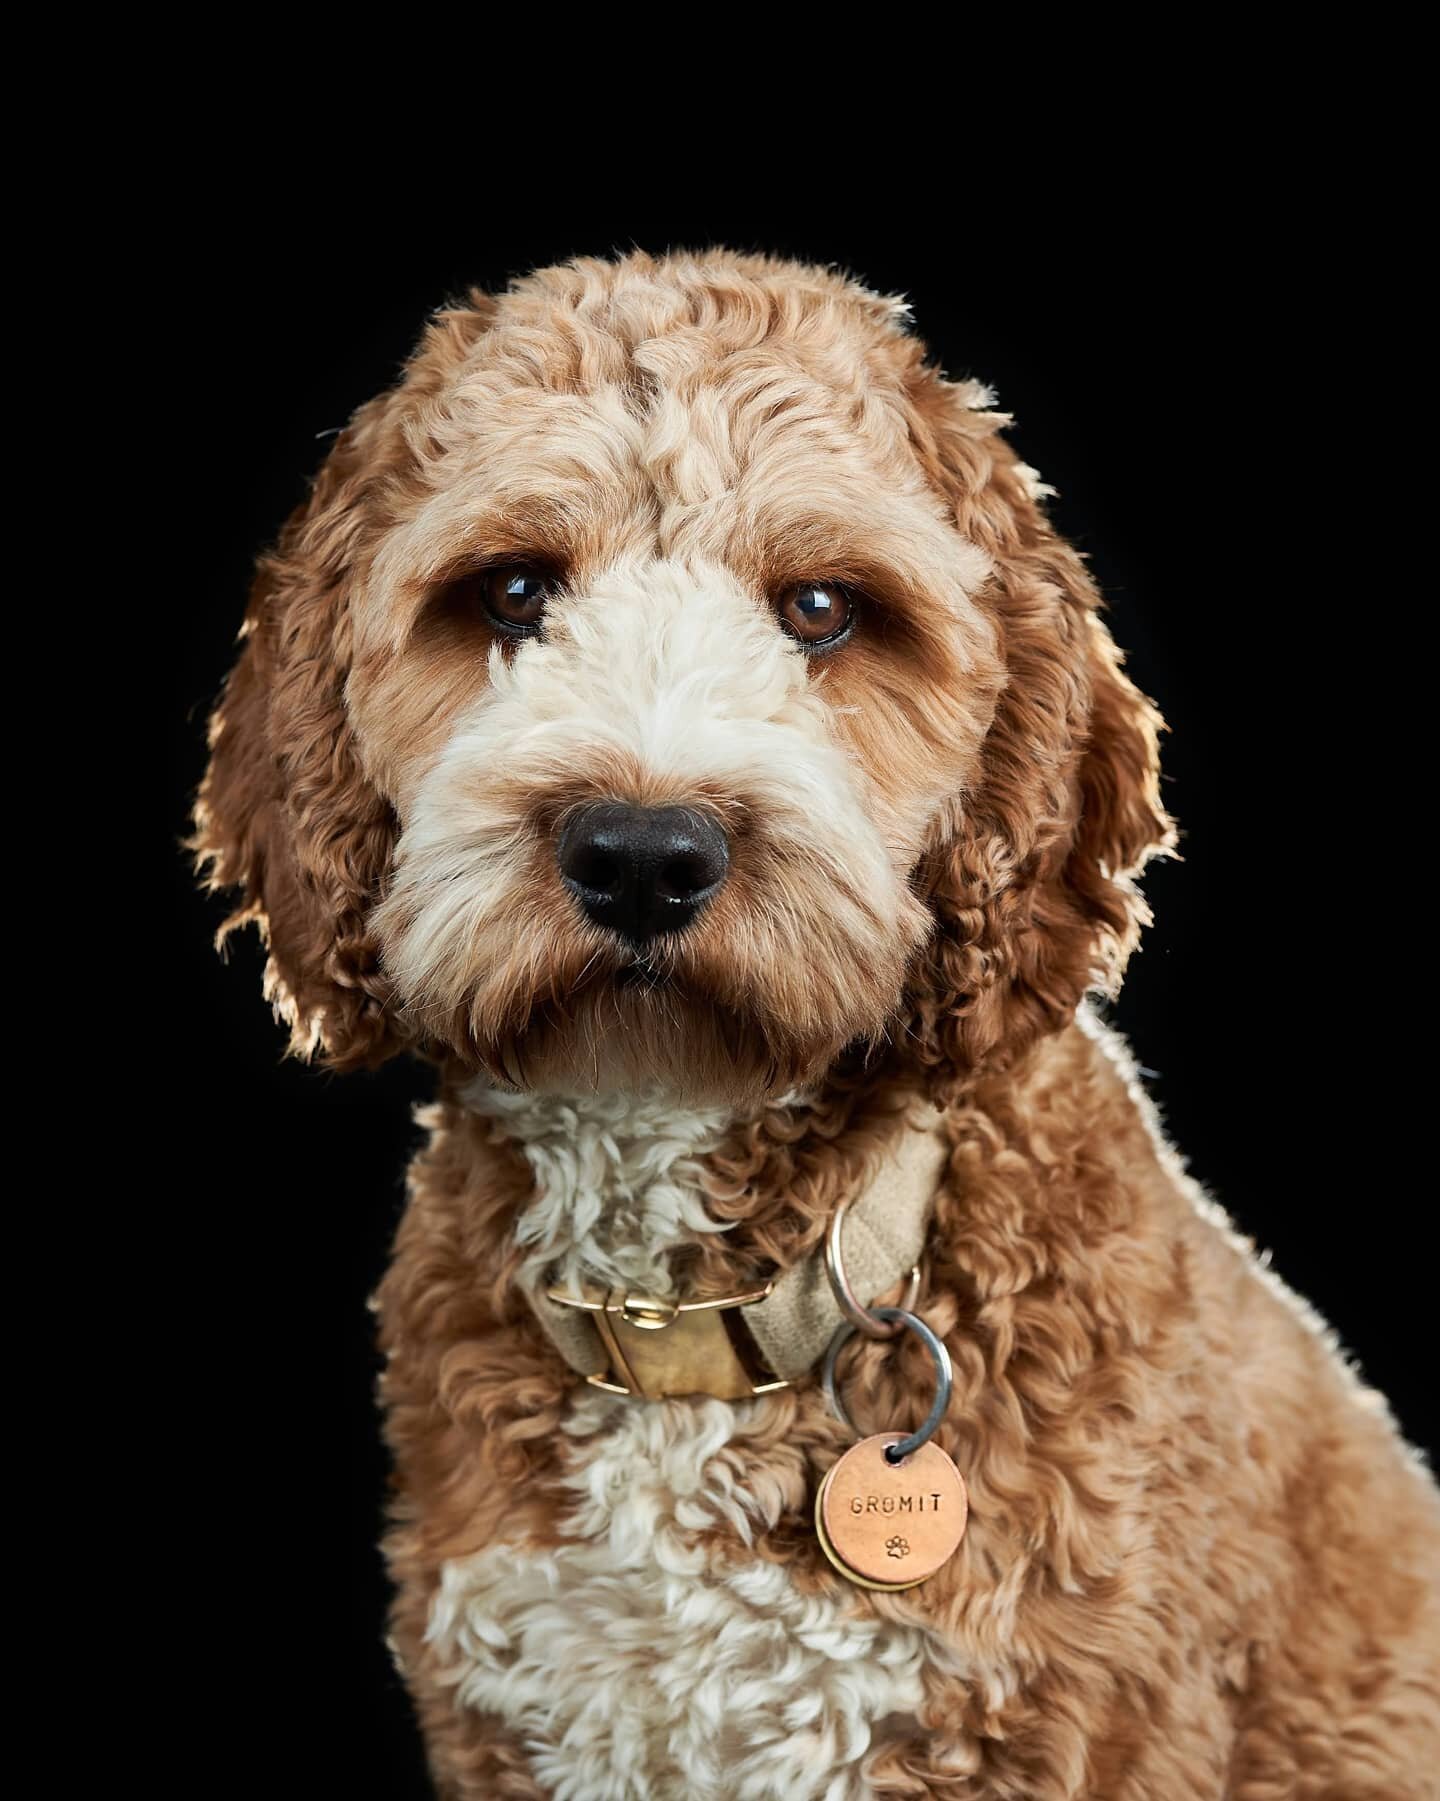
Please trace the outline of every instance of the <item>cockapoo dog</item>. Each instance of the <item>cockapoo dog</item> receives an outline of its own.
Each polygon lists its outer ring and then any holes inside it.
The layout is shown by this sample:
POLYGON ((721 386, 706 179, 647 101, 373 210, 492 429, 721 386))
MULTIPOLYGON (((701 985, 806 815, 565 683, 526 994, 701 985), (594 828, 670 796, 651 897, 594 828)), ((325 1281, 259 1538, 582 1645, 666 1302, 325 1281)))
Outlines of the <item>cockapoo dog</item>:
MULTIPOLYGON (((438 1793, 449 1799, 943 1796, 958 1801, 1400 1800, 1440 1794, 1440 1502, 1427 1474, 1311 1312, 1264 1270, 1167 1149, 1123 1047, 1085 1009, 1086 991, 1113 989, 1146 914, 1132 878, 1172 837, 1157 795, 1156 713, 1124 676, 1082 561, 1047 523, 1040 479, 1009 449, 989 393, 929 366, 903 307, 825 269, 721 251, 556 266, 437 315, 395 389, 361 407, 257 575, 238 661, 216 711, 194 842, 212 887, 234 890, 268 945, 267 990, 299 1053, 344 1070, 414 1050, 440 1073, 378 1311, 392 1498, 393 1651, 415 1701, 438 1793), (949 1348, 955 1387, 936 1439, 969 1484, 969 1526, 953 1555, 917 1587, 857 1585, 817 1541, 815 1492, 855 1437, 828 1407, 808 1348, 747 1337, 740 1315, 787 1272, 813 1273, 836 1208, 867 1194, 879 1237, 900 1167, 925 1220, 917 1312, 949 1348), (676 1320, 712 1322, 681 1361, 676 1320)), ((936 1395, 936 1366, 913 1334, 856 1338, 836 1376, 858 1433, 913 1431, 936 1395)))

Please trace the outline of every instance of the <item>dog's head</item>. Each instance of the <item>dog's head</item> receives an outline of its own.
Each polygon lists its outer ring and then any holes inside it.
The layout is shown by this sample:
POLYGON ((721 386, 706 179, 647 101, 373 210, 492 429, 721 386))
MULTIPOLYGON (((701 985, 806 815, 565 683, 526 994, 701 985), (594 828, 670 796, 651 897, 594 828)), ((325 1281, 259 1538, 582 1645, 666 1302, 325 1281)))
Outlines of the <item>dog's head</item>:
POLYGON ((216 712, 194 839, 213 887, 236 887, 269 943, 268 987, 299 1049, 343 1066, 377 1061, 406 1042, 456 1056, 508 1084, 566 1088, 659 1082, 690 1092, 753 1099, 815 1079, 847 1051, 920 1067, 941 1087, 1014 1055, 1118 975, 1144 914, 1130 878, 1171 832, 1157 798, 1156 713, 1123 676, 1080 558, 1051 530, 984 390, 928 368, 902 308, 822 269, 722 253, 559 266, 437 316, 395 390, 360 409, 256 578, 239 658, 216 712))

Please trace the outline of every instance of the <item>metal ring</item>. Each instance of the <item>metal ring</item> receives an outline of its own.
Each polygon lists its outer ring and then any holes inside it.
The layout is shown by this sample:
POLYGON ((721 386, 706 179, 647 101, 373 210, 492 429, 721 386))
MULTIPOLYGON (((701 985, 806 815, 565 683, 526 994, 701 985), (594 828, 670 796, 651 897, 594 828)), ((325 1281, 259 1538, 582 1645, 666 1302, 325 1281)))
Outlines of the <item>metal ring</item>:
MULTIPOLYGON (((851 1287, 844 1266, 841 1251, 841 1230, 850 1202, 848 1198, 841 1202, 832 1218, 825 1241, 825 1264, 836 1303, 845 1319, 860 1332, 871 1339, 886 1340, 896 1338, 901 1328, 897 1323, 883 1324, 886 1309, 872 1310, 861 1303, 851 1287)), ((911 1313, 918 1297, 921 1275, 918 1264, 912 1267, 905 1292, 899 1304, 901 1310, 911 1313)))
MULTIPOLYGON (((894 1323, 896 1329, 907 1327, 919 1336, 930 1352, 936 1368, 936 1395, 930 1411, 916 1432, 885 1448, 886 1460, 896 1464, 918 1451, 935 1433, 948 1408, 952 1390, 951 1362, 945 1345, 926 1323, 908 1310, 887 1307, 875 1310, 881 1318, 894 1323)), ((857 1431, 840 1398, 835 1379, 839 1353, 858 1329, 848 1321, 837 1328, 826 1350, 822 1373, 822 1387, 833 1412, 851 1431, 857 1431)))

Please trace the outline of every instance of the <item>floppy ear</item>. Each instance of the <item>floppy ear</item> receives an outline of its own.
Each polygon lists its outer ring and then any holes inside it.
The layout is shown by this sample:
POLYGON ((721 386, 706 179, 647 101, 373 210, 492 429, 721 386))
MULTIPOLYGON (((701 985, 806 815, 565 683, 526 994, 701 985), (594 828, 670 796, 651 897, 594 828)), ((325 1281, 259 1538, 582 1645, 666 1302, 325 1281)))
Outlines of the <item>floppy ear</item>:
POLYGON ((983 750, 982 770, 953 837, 933 852, 920 874, 937 928, 912 984, 911 1039, 935 1086, 942 1092, 976 1070, 1006 1067, 1046 1033, 1068 1022, 1088 988, 1113 993, 1149 912, 1132 879, 1153 854, 1171 849, 1175 831, 1158 798, 1158 711, 1129 681, 1100 614, 1101 601, 1078 554, 1053 531, 1038 505, 1034 477, 997 434, 1005 416, 979 409, 990 397, 977 387, 934 383, 918 416, 917 446, 954 506, 958 528, 990 553, 996 570, 986 598, 994 610, 1007 677, 983 750))
POLYGON ((394 834, 392 811, 362 772, 343 700, 351 649, 347 578, 364 518, 367 493, 379 457, 385 401, 365 406, 340 435, 307 500, 287 521, 274 551, 261 558, 242 630, 243 649, 209 721, 210 762, 198 795, 191 846, 208 889, 239 889, 240 902, 218 931, 218 945, 240 924, 256 923, 268 948, 264 993, 290 1031, 291 1052, 342 1067, 377 1064, 398 1047, 387 1015, 387 989, 365 921, 389 866, 394 834))
POLYGON ((497 302, 476 288, 431 319, 398 387, 363 406, 335 442, 307 500, 287 521, 274 551, 260 560, 242 631, 243 650, 209 723, 210 763, 197 799, 191 848, 208 889, 239 889, 241 900, 217 933, 219 945, 239 925, 256 922, 268 947, 264 992, 291 1033, 291 1052, 342 1068, 377 1065, 403 1046, 368 919, 388 876, 398 827, 392 809, 364 774, 344 699, 353 651, 349 588, 366 539, 380 531, 386 498, 415 461, 414 428, 494 321, 497 302))

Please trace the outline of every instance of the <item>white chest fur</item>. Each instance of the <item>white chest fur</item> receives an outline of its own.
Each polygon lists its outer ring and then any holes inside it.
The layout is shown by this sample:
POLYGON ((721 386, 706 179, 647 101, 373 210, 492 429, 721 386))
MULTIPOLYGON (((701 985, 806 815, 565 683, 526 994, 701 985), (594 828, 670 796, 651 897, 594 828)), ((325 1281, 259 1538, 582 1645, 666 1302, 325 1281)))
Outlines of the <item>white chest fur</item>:
MULTIPOLYGON (((926 1662, 944 1653, 923 1629, 880 1621, 858 1598, 800 1594, 785 1568, 744 1555, 744 1548, 776 1523, 785 1503, 773 1484, 751 1489, 746 1439, 763 1427, 768 1401, 622 1401, 582 1388, 567 1419, 567 1496, 559 1544, 550 1549, 500 1544, 446 1566, 432 1606, 429 1638, 461 1704, 501 1718, 527 1745, 538 1781, 560 1801, 856 1801, 871 1793, 864 1766, 887 1738, 913 1731, 926 1662)), ((464 1097, 475 1110, 504 1121, 536 1171, 536 1194, 516 1225, 532 1275, 623 1284, 659 1294, 670 1290, 669 1254, 696 1231, 719 1229, 703 1209, 694 1160, 725 1128, 722 1114, 668 1107, 659 1098, 606 1097, 581 1104, 550 1097, 508 1096, 477 1087, 464 1097)))
POLYGON ((527 1745, 537 1780, 560 1801, 857 1801, 871 1792, 863 1767, 888 1734, 909 1732, 922 1702, 922 1670, 938 1648, 922 1629, 879 1621, 856 1603, 801 1594, 784 1567, 707 1548, 717 1532, 743 1546, 776 1522, 781 1499, 746 1488, 746 1442, 768 1402, 635 1402, 582 1392, 566 1429, 574 1441, 567 1486, 572 1497, 559 1546, 541 1550, 500 1544, 445 1566, 428 1633, 461 1704, 501 1718, 527 1745))
POLYGON ((535 1175, 535 1195, 516 1221, 515 1235, 528 1254, 521 1275, 534 1286, 549 1278, 572 1288, 588 1281, 661 1296, 671 1292, 670 1253, 697 1234, 726 1229, 707 1214, 699 1188, 696 1159, 718 1141, 729 1120, 722 1108, 681 1108, 660 1095, 599 1095, 577 1100, 551 1095, 506 1094, 476 1081, 460 1097, 472 1111, 499 1121, 523 1152, 535 1175))

